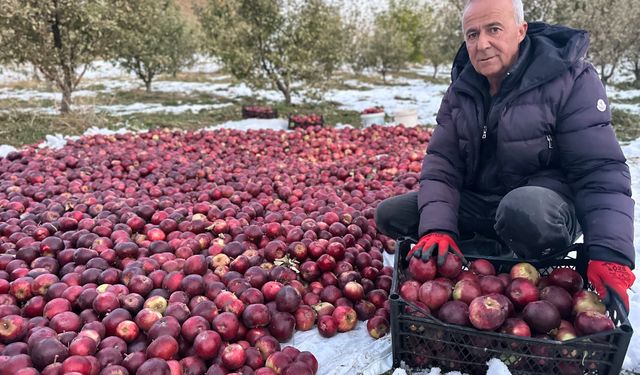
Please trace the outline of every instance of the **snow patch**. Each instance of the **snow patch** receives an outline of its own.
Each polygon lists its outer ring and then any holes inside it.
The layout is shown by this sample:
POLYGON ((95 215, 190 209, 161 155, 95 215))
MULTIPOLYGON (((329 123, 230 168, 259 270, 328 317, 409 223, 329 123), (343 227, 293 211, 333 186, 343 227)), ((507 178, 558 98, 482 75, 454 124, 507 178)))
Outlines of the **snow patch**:
POLYGON ((511 375, 511 373, 508 369, 506 365, 501 361, 499 359, 493 358, 487 363, 489 367, 487 373, 487 375, 511 375))
POLYGON ((220 108, 230 106, 230 103, 201 105, 197 104, 174 105, 166 105, 159 103, 132 103, 134 104, 122 105, 117 105, 105 106, 101 105, 92 107, 90 106, 87 108, 94 108, 98 112, 104 112, 117 115, 126 115, 140 113, 166 113, 177 114, 190 111, 194 113, 197 113, 203 110, 207 110, 220 108))
POLYGON ((230 121, 222 124, 208 127, 203 130, 233 129, 238 130, 288 130, 288 120, 284 119, 244 119, 246 120, 234 121, 230 121))
POLYGON ((283 346, 293 346, 301 351, 311 351, 317 359, 319 364, 318 375, 350 375, 354 374, 369 375, 378 375, 392 369, 391 335, 389 334, 375 341, 368 333, 365 322, 358 321, 357 325, 354 330, 337 335, 331 338, 325 338, 319 335, 316 329, 308 331, 297 331, 289 342, 283 344, 283 346))
POLYGON ((9 145, 0 145, 0 158, 3 158, 7 156, 8 154, 18 150, 14 147, 9 145))
POLYGON ((48 135, 45 137, 45 141, 39 144, 38 148, 46 148, 59 149, 63 148, 66 144, 68 139, 70 139, 73 137, 64 136, 61 134, 55 134, 53 135, 48 135))
POLYGON ((416 109, 418 116, 418 122, 422 124, 435 124, 435 120, 437 112, 441 103, 442 97, 447 88, 445 85, 435 85, 419 80, 404 80, 409 85, 401 86, 372 86, 366 90, 332 90, 325 94, 324 99, 330 101, 341 103, 340 109, 348 110, 352 110, 360 112, 366 108, 374 106, 380 106, 384 107, 386 114, 392 116, 395 111, 403 109, 416 109))

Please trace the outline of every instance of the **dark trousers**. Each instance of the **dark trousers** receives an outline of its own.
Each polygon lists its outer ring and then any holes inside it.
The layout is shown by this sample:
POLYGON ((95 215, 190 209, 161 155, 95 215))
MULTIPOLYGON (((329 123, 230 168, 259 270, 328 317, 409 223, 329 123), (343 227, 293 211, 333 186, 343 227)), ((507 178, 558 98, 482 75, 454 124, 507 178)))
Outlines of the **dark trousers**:
MULTIPOLYGON (((461 240, 472 238, 476 233, 488 239, 497 241, 520 257, 527 259, 536 259, 550 251, 563 249, 570 245, 582 233, 577 220, 573 203, 552 190, 543 187, 528 186, 515 189, 504 196, 479 194, 471 191, 461 191, 458 225, 461 240)), ((391 237, 396 238, 407 236, 417 238, 418 234, 419 219, 417 199, 417 191, 386 199, 378 205, 375 217, 378 230, 391 237)), ((461 244, 461 251, 465 251, 461 244)))

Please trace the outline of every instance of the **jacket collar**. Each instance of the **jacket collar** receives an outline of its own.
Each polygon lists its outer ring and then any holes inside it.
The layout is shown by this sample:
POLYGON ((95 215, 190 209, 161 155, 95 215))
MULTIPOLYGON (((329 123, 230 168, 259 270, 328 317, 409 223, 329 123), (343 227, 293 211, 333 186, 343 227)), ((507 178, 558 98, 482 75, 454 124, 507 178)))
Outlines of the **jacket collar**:
MULTIPOLYGON (((571 65, 584 57, 588 48, 588 36, 586 31, 573 29, 562 26, 550 25, 539 22, 529 23, 527 34, 519 48, 519 55, 517 61, 511 68, 503 81, 498 95, 514 91, 525 91, 536 87, 557 77, 567 71, 571 65)), ((478 91, 482 93, 488 90, 488 83, 485 77, 476 72, 470 61, 465 43, 463 43, 454 60, 452 71, 452 90, 457 91, 478 91)))

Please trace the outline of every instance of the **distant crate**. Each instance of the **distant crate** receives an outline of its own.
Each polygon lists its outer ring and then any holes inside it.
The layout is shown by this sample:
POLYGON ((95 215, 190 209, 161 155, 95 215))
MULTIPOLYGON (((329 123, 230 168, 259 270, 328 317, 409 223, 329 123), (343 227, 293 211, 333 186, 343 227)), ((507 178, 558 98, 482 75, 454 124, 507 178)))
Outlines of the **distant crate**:
POLYGON ((245 119, 252 118, 269 119, 273 119, 278 117, 278 112, 275 108, 268 106, 242 106, 242 117, 245 119))
POLYGON ((311 127, 313 126, 317 126, 324 127, 324 118, 322 115, 312 114, 307 115, 293 114, 289 114, 288 128, 290 129, 311 127))

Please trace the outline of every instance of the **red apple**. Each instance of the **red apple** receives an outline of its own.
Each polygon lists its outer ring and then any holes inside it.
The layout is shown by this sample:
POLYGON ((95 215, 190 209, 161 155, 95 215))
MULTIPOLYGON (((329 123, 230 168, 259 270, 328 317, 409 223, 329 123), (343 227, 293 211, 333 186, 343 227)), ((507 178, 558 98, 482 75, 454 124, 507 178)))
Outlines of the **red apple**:
POLYGON ((539 299, 539 291, 533 282, 528 279, 524 278, 514 278, 506 289, 505 293, 513 303, 515 307, 520 309, 527 305, 528 303, 536 301, 539 299))
POLYGON ((535 333, 539 333, 546 334, 553 330, 558 328, 560 324, 561 318, 559 311, 553 304, 547 301, 542 300, 540 301, 534 301, 529 303, 524 307, 523 314, 523 318, 535 333))
POLYGON ((478 259, 471 262, 470 267, 470 271, 478 275, 486 276, 487 275, 495 275, 496 273, 495 268, 492 263, 485 259, 478 259))
POLYGON ((565 289, 572 294, 578 291, 583 289, 584 283, 582 276, 576 271, 572 269, 563 267, 554 269, 548 276, 548 281, 551 285, 555 285, 561 287, 565 289))
POLYGON ((477 329, 491 331, 496 329, 502 325, 506 318, 506 311, 500 303, 494 298, 487 296, 481 296, 474 299, 469 306, 469 319, 472 325, 477 329))
POLYGON ((462 270, 462 260, 457 256, 451 253, 447 253, 443 265, 438 267, 437 271, 439 275, 446 278, 453 279, 459 275, 462 270))
POLYGON ((386 335, 389 331, 389 322, 383 317, 379 316, 375 316, 367 321, 367 329, 371 337, 377 339, 386 335))
POLYGON ((121 338, 125 341, 129 343, 133 342, 137 338, 139 334, 139 328, 137 324, 133 321, 129 320, 126 320, 119 323, 116 327, 116 335, 121 338))
POLYGON ((482 291, 481 287, 478 282, 474 281, 470 279, 465 279, 457 282, 454 287, 452 294, 452 298, 463 302, 467 304, 470 304, 472 300, 482 295, 482 291))
POLYGON ((580 335, 587 335, 614 330, 615 328, 615 323, 606 315, 596 311, 587 311, 578 313, 575 319, 575 328, 580 335))
POLYGON ((334 336, 337 332, 338 327, 338 323, 335 318, 331 315, 327 315, 319 317, 318 322, 318 330, 321 336, 326 337, 330 337, 334 336))
POLYGON ((450 291, 443 285, 432 280, 423 283, 419 290, 419 300, 429 307, 430 310, 434 311, 438 309, 449 299, 450 295, 450 291))
POLYGON ((339 306, 335 308, 332 314, 338 324, 338 332, 346 332, 354 329, 357 323, 357 315, 354 309, 350 307, 346 306, 339 306))
POLYGON ((408 268, 408 272, 411 278, 417 281, 422 283, 426 281, 434 279, 437 271, 435 258, 431 258, 426 262, 414 257, 411 257, 408 268))
POLYGON ((151 342, 148 346, 146 352, 148 358, 158 358, 163 359, 167 361, 173 359, 178 353, 178 343, 175 338, 168 335, 162 335, 151 342))
POLYGON ((205 330, 198 333, 193 342, 193 346, 196 354, 201 358, 205 360, 209 360, 216 357, 222 345, 222 339, 218 333, 214 331, 210 330, 205 330))
POLYGON ((301 305, 296 311, 294 315, 296 322, 296 329, 300 331, 305 331, 310 330, 313 326, 315 322, 316 318, 316 312, 309 306, 305 305, 301 305))
POLYGON ((467 304, 461 301, 453 300, 455 301, 449 301, 442 305, 438 312, 438 318, 446 323, 467 326, 469 325, 469 309, 467 304))

